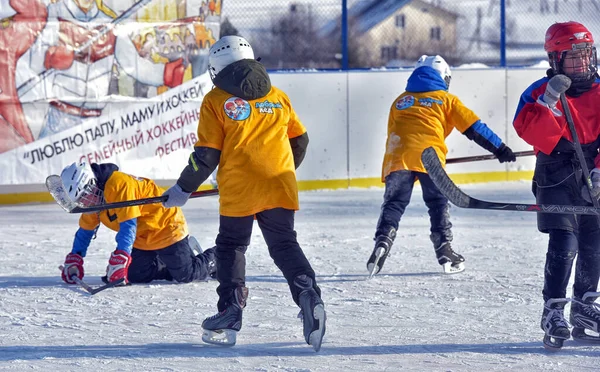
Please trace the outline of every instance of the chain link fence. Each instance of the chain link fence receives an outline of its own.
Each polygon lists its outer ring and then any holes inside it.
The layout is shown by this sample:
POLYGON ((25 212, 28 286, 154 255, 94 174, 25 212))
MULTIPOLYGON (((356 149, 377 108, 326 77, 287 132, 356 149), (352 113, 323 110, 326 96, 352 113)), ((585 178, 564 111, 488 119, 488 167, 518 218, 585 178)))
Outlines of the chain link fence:
POLYGON ((402 67, 412 66, 421 54, 440 54, 453 66, 476 63, 492 66, 521 66, 535 64, 548 60, 543 48, 545 31, 552 23, 575 20, 586 25, 595 36, 600 37, 600 23, 597 19, 600 12, 600 0, 339 0, 223 0, 221 35, 239 34, 247 38, 252 44, 256 54, 268 69, 326 69, 402 67), (347 12, 341 12, 345 3, 347 12))

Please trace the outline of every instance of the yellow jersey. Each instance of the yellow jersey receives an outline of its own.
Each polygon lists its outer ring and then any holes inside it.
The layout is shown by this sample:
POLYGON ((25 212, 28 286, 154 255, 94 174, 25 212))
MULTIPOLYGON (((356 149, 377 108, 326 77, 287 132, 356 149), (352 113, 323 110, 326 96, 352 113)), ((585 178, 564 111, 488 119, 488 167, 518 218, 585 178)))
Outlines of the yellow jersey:
POLYGON ((287 95, 276 87, 272 87, 267 95, 255 100, 246 100, 234 96, 215 86, 204 98, 200 110, 200 119, 198 127, 198 141, 195 146, 210 147, 221 151, 217 177, 220 200, 220 215, 234 217, 249 216, 268 209, 279 208, 299 210, 298 193, 294 161, 289 139, 297 137, 305 133, 306 129, 301 123, 292 106, 287 95))
MULTIPOLYGON (((86 230, 93 230, 101 223, 112 230, 119 231, 119 223, 136 218, 137 222, 136 238, 132 247, 143 250, 155 250, 164 248, 182 240, 188 235, 187 225, 181 208, 164 208, 162 203, 157 203, 107 210, 95 213, 81 215, 79 222, 80 227, 86 230)), ((118 202, 137 199, 161 196, 164 192, 150 179, 135 177, 119 171, 114 171, 107 180, 104 187, 104 197, 107 203, 118 202)))
POLYGON ((455 127, 462 133, 479 120, 478 116, 461 102, 458 97, 443 90, 435 90, 424 92, 405 92, 396 98, 390 109, 388 122, 386 146, 382 169, 382 182, 392 171, 407 170, 427 173, 421 161, 421 154, 424 149, 431 146, 435 149, 443 164, 445 164, 447 150, 445 140, 455 127))

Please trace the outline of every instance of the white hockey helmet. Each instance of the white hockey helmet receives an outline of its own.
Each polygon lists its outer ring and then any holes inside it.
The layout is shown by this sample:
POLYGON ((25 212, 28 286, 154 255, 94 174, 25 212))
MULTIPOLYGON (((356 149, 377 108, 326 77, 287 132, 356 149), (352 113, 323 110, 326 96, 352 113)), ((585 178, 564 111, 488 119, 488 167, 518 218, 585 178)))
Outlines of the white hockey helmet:
POLYGON ((242 37, 238 36, 224 36, 215 43, 209 50, 208 67, 211 79, 214 79, 219 72, 232 63, 245 59, 254 59, 254 53, 252 48, 248 41, 242 37))
POLYGON ((70 199, 74 202, 81 206, 87 207, 100 204, 103 202, 103 191, 98 188, 97 183, 97 179, 92 169, 89 164, 85 162, 78 163, 73 163, 63 169, 60 176, 64 187, 70 199))
POLYGON ((418 59, 415 68, 418 68, 423 66, 427 66, 431 67, 437 71, 445 82, 448 89, 451 79, 451 71, 449 66, 446 62, 441 56, 437 55, 433 56, 423 55, 418 59))

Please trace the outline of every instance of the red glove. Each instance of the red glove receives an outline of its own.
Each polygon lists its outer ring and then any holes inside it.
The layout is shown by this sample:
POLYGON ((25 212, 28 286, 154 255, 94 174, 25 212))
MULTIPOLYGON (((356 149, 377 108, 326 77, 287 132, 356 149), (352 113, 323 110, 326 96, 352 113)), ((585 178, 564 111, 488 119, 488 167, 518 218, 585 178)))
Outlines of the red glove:
POLYGON ((65 70, 71 67, 74 60, 74 51, 65 46, 59 45, 57 46, 50 46, 45 55, 44 65, 47 70, 51 68, 59 70, 65 70))
POLYGON ((164 75, 164 84, 169 87, 173 88, 174 87, 182 84, 184 75, 185 69, 183 65, 183 59, 181 58, 174 61, 165 64, 164 75))
POLYGON ((125 284, 129 283, 127 277, 128 273, 128 268, 131 262, 131 256, 126 252, 122 250, 115 250, 111 255, 107 268, 106 275, 108 282, 116 281, 122 278, 125 278, 125 284))
POLYGON ((84 276, 84 270, 83 266, 84 262, 83 257, 77 254, 71 253, 66 256, 66 258, 63 266, 63 270, 61 276, 63 281, 69 284, 76 284, 76 282, 70 278, 74 276, 82 280, 84 276))

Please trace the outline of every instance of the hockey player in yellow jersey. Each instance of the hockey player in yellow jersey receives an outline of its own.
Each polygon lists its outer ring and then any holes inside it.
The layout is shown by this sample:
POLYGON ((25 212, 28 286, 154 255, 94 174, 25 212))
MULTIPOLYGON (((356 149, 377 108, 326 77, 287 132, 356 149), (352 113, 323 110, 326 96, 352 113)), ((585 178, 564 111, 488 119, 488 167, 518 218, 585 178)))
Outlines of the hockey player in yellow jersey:
POLYGON ((220 227, 216 242, 217 272, 219 301, 217 305, 219 313, 202 322, 204 342, 232 346, 236 341, 236 334, 242 327, 242 311, 246 304, 248 290, 245 285, 245 252, 250 242, 253 224, 256 218, 272 258, 286 278, 294 301, 300 307, 304 326, 305 341, 318 351, 325 331, 325 311, 313 270, 297 241, 294 226, 294 214, 299 208, 297 183, 295 170, 303 160, 308 143, 308 136, 285 93, 272 85, 264 66, 254 59, 253 49, 244 38, 237 36, 225 36, 215 43, 209 51, 209 71, 215 88, 206 94, 201 105, 198 129, 198 141, 186 167, 175 185, 164 193, 169 196, 164 206, 181 206, 218 165, 217 177, 220 199, 220 227))
POLYGON ((456 128, 468 138, 495 155, 501 163, 515 161, 516 158, 511 149, 468 108, 462 103, 458 97, 448 92, 451 78, 451 71, 445 60, 440 56, 431 56, 423 55, 417 62, 416 67, 408 80, 406 91, 396 98, 391 106, 389 113, 386 147, 382 168, 382 180, 385 184, 384 198, 375 234, 375 246, 366 266, 371 276, 380 271, 389 253, 395 238, 400 219, 409 203, 415 181, 419 180, 423 193, 423 198, 429 212, 431 228, 430 238, 433 244, 438 261, 445 273, 456 273, 464 270, 464 257, 451 249, 452 236, 448 201, 429 178, 421 161, 421 153, 426 148, 432 146, 444 164, 448 150, 444 139, 456 128))
MULTIPOLYGON (((193 251, 189 241, 187 223, 180 208, 165 208, 159 203, 100 211, 81 215, 71 251, 66 257, 62 274, 62 280, 73 285, 73 274, 82 279, 84 275, 84 258, 90 243, 101 223, 116 232, 116 248, 109 258, 105 281, 110 282, 124 278, 126 283, 147 283, 153 280, 167 280, 185 283, 204 280, 216 270, 214 252, 212 248, 200 253, 193 251)), ((83 206, 88 206, 159 196, 164 192, 152 180, 133 176, 119 171, 115 164, 90 164, 83 162, 70 164, 61 173, 62 182, 71 199, 83 206)))

